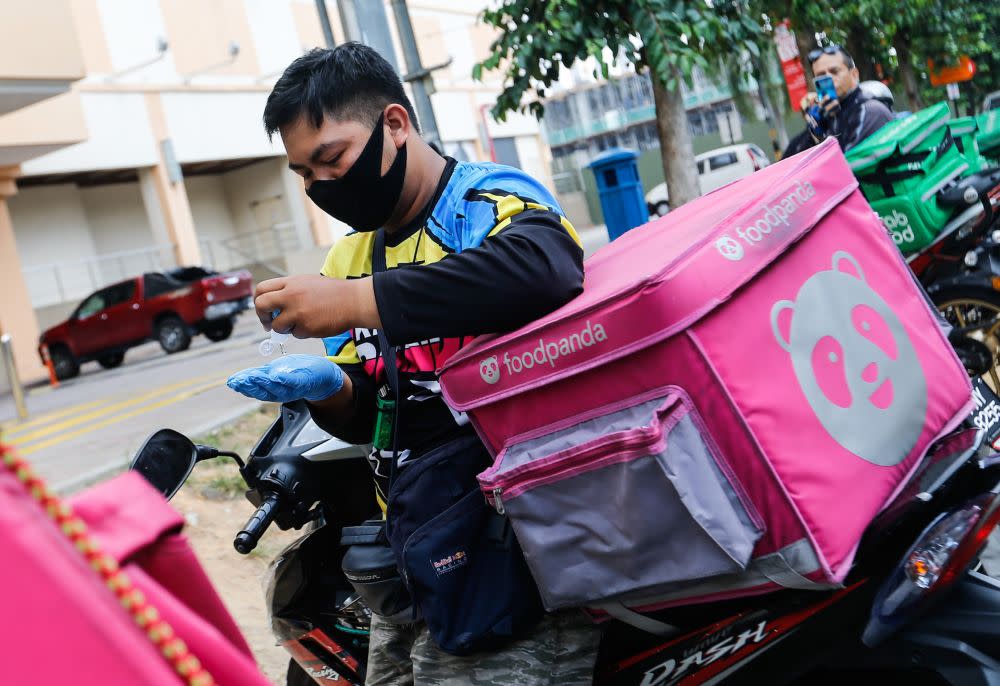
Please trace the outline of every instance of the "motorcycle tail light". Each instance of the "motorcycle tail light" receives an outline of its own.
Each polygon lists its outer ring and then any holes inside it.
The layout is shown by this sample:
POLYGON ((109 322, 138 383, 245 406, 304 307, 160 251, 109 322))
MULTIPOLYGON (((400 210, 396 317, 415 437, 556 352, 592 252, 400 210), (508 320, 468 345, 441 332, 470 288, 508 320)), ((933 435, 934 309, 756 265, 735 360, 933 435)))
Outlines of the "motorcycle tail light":
POLYGON ((1000 497, 994 491, 976 497, 963 505, 940 515, 922 533, 876 594, 869 621, 861 638, 866 645, 873 647, 921 614, 966 571, 985 544, 987 539, 1000 520, 1000 497))

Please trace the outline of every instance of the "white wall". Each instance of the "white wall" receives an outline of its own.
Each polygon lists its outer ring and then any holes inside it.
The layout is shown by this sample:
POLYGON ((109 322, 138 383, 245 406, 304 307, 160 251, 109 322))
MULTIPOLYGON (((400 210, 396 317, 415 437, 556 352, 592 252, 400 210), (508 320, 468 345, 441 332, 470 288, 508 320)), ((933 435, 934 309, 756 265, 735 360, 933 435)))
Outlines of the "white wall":
POLYGON ((107 169, 131 168, 155 165, 158 161, 158 152, 151 128, 143 93, 81 93, 81 101, 89 135, 86 141, 28 161, 22 167, 23 176, 30 176, 42 174, 107 169))
POLYGON ((43 264, 92 257, 96 252, 80 191, 74 184, 64 184, 24 188, 7 200, 15 232, 21 264, 26 268, 43 264))
POLYGON ((52 269, 37 270, 32 268, 59 262, 75 261, 95 256, 96 252, 84 206, 79 191, 74 184, 25 188, 8 200, 18 251, 33 304, 38 306, 62 301, 61 292, 69 299, 82 297, 90 291, 93 282, 86 266, 81 265, 60 269, 57 276, 52 269))
POLYGON ((171 251, 167 247, 158 252, 159 261, 145 253, 102 259, 123 251, 143 251, 156 246, 137 182, 84 188, 71 184, 31 187, 21 190, 9 203, 19 251, 34 306, 38 307, 78 299, 103 285, 151 270, 172 266, 171 251))
POLYGON ((303 47, 300 42, 291 4, 288 0, 246 0, 246 12, 261 73, 265 75, 283 71, 292 61, 303 53, 303 47))
POLYGON ((170 247, 156 245, 142 199, 138 183, 127 183, 84 188, 80 190, 80 196, 87 218, 96 255, 106 256, 115 253, 161 248, 155 254, 135 254, 102 260, 99 265, 100 274, 106 282, 118 281, 149 271, 160 270, 172 265, 170 247))
MULTIPOLYGON (((203 256, 206 262, 214 260, 215 266, 225 269, 245 262, 245 258, 224 248, 223 243, 230 240, 236 249, 252 254, 255 250, 270 251, 275 245, 267 235, 254 239, 250 235, 269 228, 275 223, 291 222, 294 214, 289 204, 296 198, 289 199, 283 177, 284 158, 276 158, 222 174, 187 177, 185 181, 189 202, 199 239, 210 241, 210 250, 203 249, 203 256)), ((297 234, 293 229, 284 233, 290 238, 297 234)), ((304 242, 303 248, 311 247, 311 241, 304 242)), ((294 247, 289 240, 289 248, 294 247)))
POLYGON ((185 185, 196 231, 200 239, 216 242, 231 238, 237 233, 227 203, 223 181, 219 175, 205 175, 185 178, 185 185))
POLYGON ((279 138, 270 144, 263 129, 262 116, 267 97, 267 92, 191 93, 162 93, 163 110, 178 161, 182 163, 279 155, 283 155, 284 151, 279 138))
POLYGON ((290 222, 291 215, 281 174, 286 159, 282 157, 248 166, 222 175, 222 181, 230 214, 238 233, 250 233, 266 229, 276 223, 290 222), (258 204, 255 210, 254 203, 258 204))
MULTIPOLYGON (((98 9, 113 69, 118 72, 150 60, 158 55, 157 40, 168 36, 160 6, 160 0, 97 0, 98 9)), ((120 83, 159 83, 176 81, 178 77, 169 49, 163 58, 154 63, 115 79, 120 83)))
POLYGON ((521 165, 522 170, 542 183, 552 192, 554 192, 554 186, 548 172, 548 167, 542 159, 538 136, 519 136, 514 139, 515 145, 521 165))
POLYGON ((480 125, 481 117, 480 113, 473 105, 469 93, 457 91, 438 91, 431 95, 432 104, 439 131, 443 141, 473 140, 480 137, 480 125))

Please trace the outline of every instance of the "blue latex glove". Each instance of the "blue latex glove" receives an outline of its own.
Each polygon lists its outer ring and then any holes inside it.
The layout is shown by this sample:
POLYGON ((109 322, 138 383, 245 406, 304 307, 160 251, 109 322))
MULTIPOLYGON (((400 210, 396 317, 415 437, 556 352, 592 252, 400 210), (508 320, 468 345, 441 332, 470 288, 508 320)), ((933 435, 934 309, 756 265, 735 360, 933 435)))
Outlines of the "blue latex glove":
POLYGON ((232 375, 227 382, 228 387, 242 394, 263 401, 283 403, 301 399, 312 401, 324 400, 341 390, 343 386, 343 373, 339 366, 325 357, 305 354, 293 354, 280 357, 265 365, 243 370, 232 375))

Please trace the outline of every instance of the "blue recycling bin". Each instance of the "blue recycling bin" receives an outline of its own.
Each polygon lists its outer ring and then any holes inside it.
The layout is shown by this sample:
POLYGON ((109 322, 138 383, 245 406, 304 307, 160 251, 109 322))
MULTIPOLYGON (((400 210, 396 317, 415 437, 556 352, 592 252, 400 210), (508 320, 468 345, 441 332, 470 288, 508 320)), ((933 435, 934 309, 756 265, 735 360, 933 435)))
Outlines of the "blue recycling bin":
POLYGON ((594 173, 609 239, 613 240, 635 227, 645 223, 650 219, 639 175, 637 163, 638 153, 624 148, 613 148, 596 157, 588 166, 594 173))

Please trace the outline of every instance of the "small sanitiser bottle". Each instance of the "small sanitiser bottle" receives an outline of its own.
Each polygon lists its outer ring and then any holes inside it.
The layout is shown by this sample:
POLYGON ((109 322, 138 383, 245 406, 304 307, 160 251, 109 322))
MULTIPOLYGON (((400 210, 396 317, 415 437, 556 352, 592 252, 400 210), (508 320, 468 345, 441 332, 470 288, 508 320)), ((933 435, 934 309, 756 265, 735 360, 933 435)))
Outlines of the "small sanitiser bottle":
MULTIPOLYGON (((284 343, 290 337, 291 333, 280 333, 272 329, 268 338, 261 341, 258 348, 259 352, 262 356, 269 356, 273 354, 276 344, 279 349, 281 355, 285 355, 284 343)), ((280 310, 276 310, 271 313, 272 322, 280 314, 280 310)))

